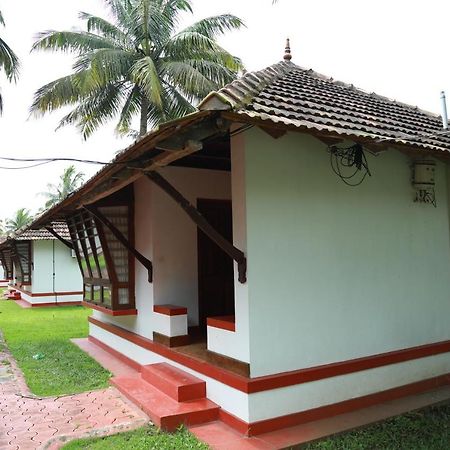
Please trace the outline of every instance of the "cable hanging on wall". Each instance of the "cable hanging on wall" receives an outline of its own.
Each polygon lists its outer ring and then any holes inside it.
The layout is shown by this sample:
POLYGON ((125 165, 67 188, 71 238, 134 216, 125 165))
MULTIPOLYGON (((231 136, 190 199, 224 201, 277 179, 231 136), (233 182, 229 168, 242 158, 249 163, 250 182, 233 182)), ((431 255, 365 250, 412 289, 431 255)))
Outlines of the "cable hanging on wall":
POLYGON ((363 148, 360 144, 355 144, 348 147, 338 147, 334 145, 328 147, 330 154, 330 161, 331 167, 335 174, 346 184, 353 187, 359 185, 363 182, 367 175, 371 176, 366 157, 363 148))

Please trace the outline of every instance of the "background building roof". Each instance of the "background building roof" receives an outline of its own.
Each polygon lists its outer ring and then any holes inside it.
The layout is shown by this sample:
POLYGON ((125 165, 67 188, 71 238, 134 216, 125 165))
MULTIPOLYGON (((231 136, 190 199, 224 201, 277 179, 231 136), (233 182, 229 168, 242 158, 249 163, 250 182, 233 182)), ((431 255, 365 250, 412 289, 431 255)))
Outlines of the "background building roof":
MULTIPOLYGON (((53 240, 57 238, 44 228, 38 230, 28 229, 22 232, 18 231, 16 235, 15 233, 11 238, 17 240, 53 240)), ((51 227, 58 234, 63 238, 70 241, 70 234, 66 222, 52 222, 51 227)))

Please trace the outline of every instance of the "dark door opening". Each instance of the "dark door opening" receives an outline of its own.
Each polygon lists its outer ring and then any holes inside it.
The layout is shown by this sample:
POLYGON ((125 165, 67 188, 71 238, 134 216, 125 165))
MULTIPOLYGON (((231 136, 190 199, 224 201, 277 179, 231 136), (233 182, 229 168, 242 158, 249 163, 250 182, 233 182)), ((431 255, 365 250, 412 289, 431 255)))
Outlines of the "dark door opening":
MULTIPOLYGON (((233 260, 201 231, 198 228, 198 281, 199 303, 199 329, 206 334, 206 317, 234 315, 234 281, 233 260)), ((198 199, 197 206, 199 211, 212 226, 228 240, 232 243, 232 210, 231 201, 225 200, 198 199)))

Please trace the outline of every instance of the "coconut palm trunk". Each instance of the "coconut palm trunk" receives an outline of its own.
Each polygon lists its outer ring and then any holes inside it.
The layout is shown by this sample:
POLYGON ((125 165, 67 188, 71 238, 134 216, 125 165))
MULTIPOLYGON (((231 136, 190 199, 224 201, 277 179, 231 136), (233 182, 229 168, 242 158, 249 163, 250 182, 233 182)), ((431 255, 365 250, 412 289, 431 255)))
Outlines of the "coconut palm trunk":
POLYGON ((147 98, 148 97, 142 96, 141 102, 140 119, 140 124, 139 135, 142 136, 146 134, 147 133, 147 129, 149 106, 149 102, 147 98))

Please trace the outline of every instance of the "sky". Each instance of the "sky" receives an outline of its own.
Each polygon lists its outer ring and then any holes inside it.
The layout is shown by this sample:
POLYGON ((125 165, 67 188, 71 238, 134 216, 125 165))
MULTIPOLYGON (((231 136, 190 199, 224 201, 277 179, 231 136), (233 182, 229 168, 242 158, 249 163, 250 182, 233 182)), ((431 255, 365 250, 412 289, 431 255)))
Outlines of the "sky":
MULTIPOLYGON (((271 0, 193 0, 194 15, 183 15, 180 28, 197 20, 217 14, 232 13, 245 21, 246 28, 227 35, 219 41, 227 50, 241 58, 248 71, 261 69, 282 60, 286 37, 290 38, 294 63, 359 87, 440 114, 440 91, 445 90, 450 99, 450 59, 448 55, 448 19, 450 11, 450 2, 443 0, 416 1, 392 0, 365 1, 357 0, 323 0, 319 1, 279 0, 274 6, 271 0)), ((37 1, 0 0, 0 7, 7 27, 0 29, 0 35, 18 55, 21 61, 21 75, 16 85, 9 84, 0 73, 0 86, 5 108, 0 119, 0 156, 25 158, 68 157, 108 161, 114 157, 115 153, 131 144, 131 138, 118 138, 114 132, 114 123, 104 127, 85 142, 74 127, 66 127, 55 131, 59 121, 66 111, 58 111, 40 118, 30 117, 29 110, 34 92, 41 86, 70 72, 73 59, 70 55, 38 52, 29 53, 37 32, 52 29, 60 30, 84 27, 78 17, 78 11, 84 11, 108 17, 102 0, 43 0, 37 1)), ((3 196, 0 218, 11 217, 18 208, 25 207, 35 213, 46 201, 41 194, 49 183, 57 184, 59 176, 69 163, 58 162, 24 170, 12 170, 0 169, 0 192, 3 196)), ((77 164, 77 169, 85 173, 87 179, 98 170, 99 166, 77 164)))

